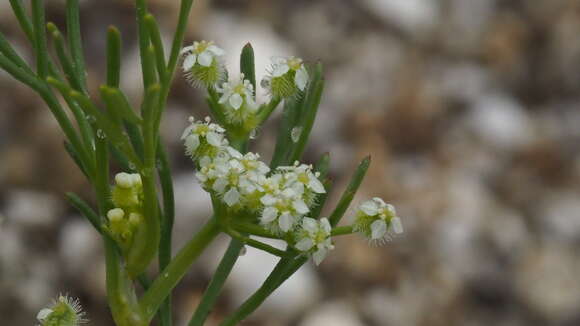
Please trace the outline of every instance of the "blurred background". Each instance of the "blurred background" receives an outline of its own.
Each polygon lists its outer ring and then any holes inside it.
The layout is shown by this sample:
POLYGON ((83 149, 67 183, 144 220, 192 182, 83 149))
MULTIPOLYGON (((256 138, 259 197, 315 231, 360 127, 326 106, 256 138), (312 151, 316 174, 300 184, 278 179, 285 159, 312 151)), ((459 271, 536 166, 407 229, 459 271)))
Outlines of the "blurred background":
MULTIPOLYGON (((239 71, 238 56, 246 41, 254 45, 259 79, 273 55, 297 55, 310 62, 323 61, 327 86, 304 161, 313 162, 324 152, 331 151, 335 189, 328 206, 333 206, 357 163, 369 153, 374 162, 352 207, 375 195, 395 205, 406 229, 404 235, 382 247, 373 247, 357 236, 337 238, 335 250, 320 267, 305 266, 243 325, 351 326, 368 325, 499 325, 580 325, 580 0, 386 0, 332 1, 296 0, 196 1, 185 40, 214 40, 227 51, 229 72, 239 71)), ((63 136, 51 114, 35 94, 0 71, 0 320, 2 325, 33 325, 38 311, 60 292, 79 297, 93 325, 112 325, 105 300, 103 255, 98 234, 64 200, 64 192, 73 191, 92 202, 93 193, 62 147, 63 136)), ((171 152, 177 203, 175 248, 179 248, 210 214, 209 198, 195 182, 191 163, 184 155, 179 138, 190 114, 200 119, 208 113, 203 93, 188 86, 178 74, 163 123, 163 137, 171 152)), ((104 79, 105 30, 110 23, 118 26, 124 36, 123 89, 135 100, 142 95, 132 0, 82 1, 82 26, 92 94, 104 79)), ((250 248, 237 265, 208 325, 215 325, 259 286, 277 260, 250 248)), ((176 325, 186 325, 229 239, 222 237, 199 259, 174 293, 176 325)), ((23 55, 30 59, 30 49, 12 14, 7 1, 0 1, 0 28, 23 55)), ((178 0, 148 0, 169 45, 178 13, 178 0)), ((251 146, 267 161, 271 155, 279 115, 275 115, 251 146)), ((49 18, 64 30, 64 0, 47 1, 49 18)), ((266 98, 262 88, 257 96, 266 98)))

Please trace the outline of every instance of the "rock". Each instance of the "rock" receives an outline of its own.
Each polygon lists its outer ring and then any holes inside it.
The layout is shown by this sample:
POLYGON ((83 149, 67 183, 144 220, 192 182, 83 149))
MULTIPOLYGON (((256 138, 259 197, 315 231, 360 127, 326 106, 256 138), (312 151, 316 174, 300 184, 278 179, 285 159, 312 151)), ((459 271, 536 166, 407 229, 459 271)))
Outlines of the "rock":
POLYGON ((544 198, 542 206, 538 213, 538 217, 542 225, 543 235, 547 240, 557 242, 564 241, 573 246, 580 238, 580 204, 578 192, 568 191, 560 191, 551 193, 544 198))
POLYGON ((102 245, 99 234, 87 220, 78 216, 65 223, 60 231, 59 253, 64 262, 63 267, 70 276, 84 278, 80 276, 90 274, 94 267, 93 264, 98 256, 102 255, 102 250, 100 250, 102 245))
POLYGON ((60 204, 55 197, 46 193, 30 190, 13 190, 7 194, 6 216, 17 224, 27 227, 47 227, 55 223, 62 209, 60 204))
POLYGON ((561 245, 548 244, 547 246, 530 249, 527 255, 523 257, 517 267, 516 287, 522 299, 543 315, 550 321, 556 324, 577 315, 577 308, 580 304, 580 284, 577 277, 580 272, 580 259, 577 253, 561 245))
POLYGON ((485 144, 500 150, 512 150, 517 148, 530 142, 533 135, 532 126, 532 121, 523 107, 514 98, 504 94, 491 94, 483 94, 473 105, 467 121, 471 127, 485 144))
POLYGON ((385 22, 390 23, 410 34, 422 34, 428 31, 436 23, 439 16, 439 7, 438 2, 417 0, 391 0, 387 1, 381 0, 366 0, 365 3, 372 12, 380 16, 385 22))
POLYGON ((364 325, 358 317, 357 314, 348 302, 330 302, 320 305, 315 306, 300 324, 300 326, 318 326, 322 325, 343 326, 360 326, 364 325))

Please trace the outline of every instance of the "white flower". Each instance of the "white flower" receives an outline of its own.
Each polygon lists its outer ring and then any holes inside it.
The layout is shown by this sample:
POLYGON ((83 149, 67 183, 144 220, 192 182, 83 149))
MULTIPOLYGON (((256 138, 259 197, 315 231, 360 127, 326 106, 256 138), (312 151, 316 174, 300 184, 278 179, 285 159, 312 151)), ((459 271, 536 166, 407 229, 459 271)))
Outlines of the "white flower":
POLYGON ((366 201, 361 204, 358 209, 354 226, 355 230, 361 233, 372 241, 382 241, 389 238, 393 235, 403 233, 403 226, 400 218, 396 216, 396 211, 394 206, 385 203, 382 199, 376 197, 371 200, 366 201))
POLYGON ((225 75, 225 66, 223 63, 222 57, 226 52, 210 41, 202 41, 200 42, 194 42, 193 45, 184 47, 179 54, 183 57, 182 68, 189 82, 194 86, 198 86, 213 87, 224 79, 225 75))
POLYGON ((205 122, 200 121, 196 121, 190 116, 190 125, 184 131, 181 138, 184 142, 186 149, 186 154, 192 157, 209 156, 215 156, 225 146, 229 143, 225 137, 225 130, 217 124, 212 123, 209 117, 205 117, 205 122))
POLYGON ((53 310, 48 308, 44 308, 40 310, 36 317, 39 321, 43 322, 49 315, 53 313, 53 310))
POLYGON ((331 235, 331 226, 327 218, 323 218, 318 221, 309 217, 305 217, 302 221, 301 229, 296 232, 296 241, 295 248, 302 252, 306 252, 312 255, 312 257, 316 265, 319 265, 324 259, 330 250, 335 249, 330 237, 331 235))
POLYGON ((302 59, 292 56, 287 58, 281 57, 272 57, 273 64, 272 69, 272 77, 280 77, 286 74, 290 71, 295 71, 294 81, 297 87, 302 91, 304 90, 306 85, 308 81, 308 74, 303 63, 302 59))
POLYGON ((319 172, 313 173, 312 170, 313 169, 312 165, 300 164, 297 160, 293 166, 288 166, 278 167, 279 170, 283 171, 284 175, 290 184, 296 182, 300 187, 304 187, 309 190, 317 194, 321 194, 326 193, 324 186, 318 178, 321 174, 319 172))
POLYGON ((302 59, 291 56, 292 57, 271 57, 272 63, 269 76, 262 80, 261 85, 269 90, 272 95, 282 97, 282 98, 289 97, 295 94, 297 90, 304 91, 308 82, 308 73, 303 63, 302 59))
POLYGON ((188 71, 197 63, 202 66, 209 67, 212 63, 215 58, 223 56, 225 53, 225 51, 215 45, 213 41, 201 41, 199 42, 195 41, 192 46, 187 46, 182 49, 180 53, 184 58, 183 60, 182 67, 184 71, 188 71))
POLYGON ((64 326, 77 326, 88 321, 84 318, 85 314, 83 311, 78 299, 74 299, 67 296, 60 295, 57 300, 54 300, 50 307, 41 309, 37 315, 37 319, 40 323, 41 326, 55 325, 64 326))
POLYGON ((281 187, 279 176, 273 179, 276 181, 269 180, 261 184, 265 194, 260 200, 264 207, 260 220, 261 224, 275 233, 286 233, 292 229, 303 215, 308 213, 309 209, 302 197, 302 193, 297 189, 289 187, 281 187), (272 187, 268 190, 268 186, 275 186, 279 189, 272 187))
POLYGON ((223 105, 224 113, 225 117, 230 124, 242 124, 245 130, 249 132, 255 128, 256 124, 256 119, 253 119, 258 108, 258 106, 254 99, 254 90, 252 85, 249 80, 244 79, 244 75, 242 73, 238 79, 233 79, 222 84, 221 87, 216 87, 216 89, 221 95, 218 102, 223 105))

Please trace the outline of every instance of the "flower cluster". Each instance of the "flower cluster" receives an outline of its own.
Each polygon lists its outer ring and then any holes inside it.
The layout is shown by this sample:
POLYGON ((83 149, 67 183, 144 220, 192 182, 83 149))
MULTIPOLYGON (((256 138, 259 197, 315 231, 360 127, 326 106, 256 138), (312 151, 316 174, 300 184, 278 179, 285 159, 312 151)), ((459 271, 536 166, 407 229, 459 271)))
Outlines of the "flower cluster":
MULTIPOLYGON (((255 101, 255 89, 251 82, 245 78, 244 74, 226 81, 228 74, 222 59, 225 52, 211 41, 199 41, 182 49, 181 54, 183 62, 182 67, 188 81, 195 86, 202 86, 216 91, 219 98, 214 100, 222 106, 226 124, 230 124, 239 128, 245 132, 249 132, 255 129, 258 123, 256 115, 260 107, 255 101)), ((292 57, 273 57, 269 74, 262 80, 261 84, 273 98, 283 99, 290 98, 303 92, 308 84, 309 76, 302 59, 291 56, 292 57)))
POLYGON ((302 220, 302 224, 300 228, 296 233, 296 249, 311 254, 316 265, 319 265, 324 259, 329 251, 335 248, 331 240, 331 226, 329 220, 326 218, 322 218, 318 220, 306 217, 302 220))
MULTIPOLYGON (((334 247, 331 239, 332 227, 327 218, 315 219, 308 217, 317 198, 326 192, 319 173, 314 171, 312 166, 296 162, 289 166, 281 166, 271 170, 255 152, 243 154, 230 145, 228 137, 236 140, 245 139, 259 124, 258 114, 274 108, 282 100, 291 100, 301 96, 306 90, 309 80, 309 74, 302 59, 294 57, 274 57, 267 76, 260 82, 272 98, 269 104, 260 106, 256 102, 254 85, 242 74, 225 82, 227 73, 220 58, 225 52, 211 42, 201 41, 182 49, 184 71, 193 84, 206 86, 209 91, 209 102, 223 126, 212 122, 208 116, 202 121, 195 121, 192 117, 181 138, 184 142, 187 155, 191 157, 197 170, 195 176, 205 190, 221 201, 228 211, 237 214, 242 211, 255 218, 255 222, 272 236, 286 239, 291 247, 312 257, 317 266, 334 247), (225 72, 220 74, 214 73, 221 69, 225 72)), ((376 197, 358 207, 354 224, 350 227, 340 229, 337 234, 358 232, 373 242, 381 243, 403 232, 401 221, 396 215, 395 208, 376 197)), ((302 126, 295 126, 289 134, 293 143, 298 143, 302 136, 302 126)), ((111 210, 109 220, 122 219, 124 211, 111 210)))
POLYGON ((121 248, 126 251, 130 248, 136 230, 143 220, 142 210, 143 204, 143 191, 141 178, 139 174, 131 174, 122 172, 115 175, 115 184, 112 189, 111 193, 112 197, 112 201, 115 207, 107 212, 108 225, 108 229, 121 248))
POLYGON ((230 146, 225 138, 224 129, 212 123, 206 118, 205 122, 195 121, 187 128, 183 138, 185 142, 186 150, 198 165, 197 178, 206 190, 213 192, 222 198, 228 207, 236 210, 245 209, 254 212, 260 212, 260 224, 273 233, 279 234, 291 231, 310 210, 309 207, 314 203, 316 195, 325 193, 324 187, 318 178, 319 174, 313 172, 312 166, 296 163, 292 166, 279 167, 269 176, 270 170, 265 163, 259 160, 259 155, 251 152, 244 155, 230 146), (201 149, 202 145, 211 146, 211 150, 201 149), (209 136, 213 138, 210 144, 209 136))
POLYGON ((41 326, 77 326, 88 321, 84 317, 85 313, 83 311, 78 299, 74 299, 64 295, 60 295, 51 305, 50 307, 41 309, 37 315, 37 319, 40 323, 41 326))
POLYGON ((300 221, 305 214, 309 213, 309 208, 314 202, 316 195, 326 193, 324 187, 318 178, 320 174, 312 172, 312 166, 296 163, 292 166, 283 166, 278 168, 273 175, 263 180, 261 186, 263 190, 263 195, 260 200, 264 207, 260 219, 260 223, 267 229, 274 233, 285 233, 293 229, 300 221))
POLYGON ((359 207, 356 213, 354 225, 354 230, 361 233, 364 236, 370 240, 381 243, 390 240, 393 235, 403 233, 403 229, 401 219, 396 216, 396 212, 394 206, 385 203, 381 198, 375 197, 370 200, 363 202, 359 207))
POLYGON ((200 42, 194 42, 193 45, 187 46, 182 49, 180 53, 183 58, 182 68, 189 82, 194 86, 198 86, 213 87, 225 79, 226 71, 221 58, 225 53, 225 51, 218 47, 211 41, 202 41, 200 42))

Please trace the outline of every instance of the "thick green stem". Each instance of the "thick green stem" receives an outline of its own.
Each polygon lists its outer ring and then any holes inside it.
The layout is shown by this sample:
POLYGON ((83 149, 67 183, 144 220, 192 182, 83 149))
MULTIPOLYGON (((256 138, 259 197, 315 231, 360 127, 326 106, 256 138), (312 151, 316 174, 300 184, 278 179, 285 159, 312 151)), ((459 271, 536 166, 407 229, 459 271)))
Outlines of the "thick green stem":
POLYGON ((154 85, 147 89, 144 102, 143 121, 144 157, 143 168, 140 172, 143 184, 144 200, 144 220, 138 230, 132 247, 128 256, 127 268, 131 277, 135 278, 143 272, 155 256, 157 252, 160 239, 160 222, 158 216, 157 198, 155 184, 156 141, 153 126, 153 108, 158 98, 159 86, 154 85))
POLYGON ((144 314, 146 320, 150 321, 162 303, 167 297, 173 289, 186 273, 190 266, 194 261, 214 238, 219 234, 220 229, 216 219, 213 216, 206 224, 180 251, 173 259, 167 267, 160 274, 140 300, 139 305, 144 314))

